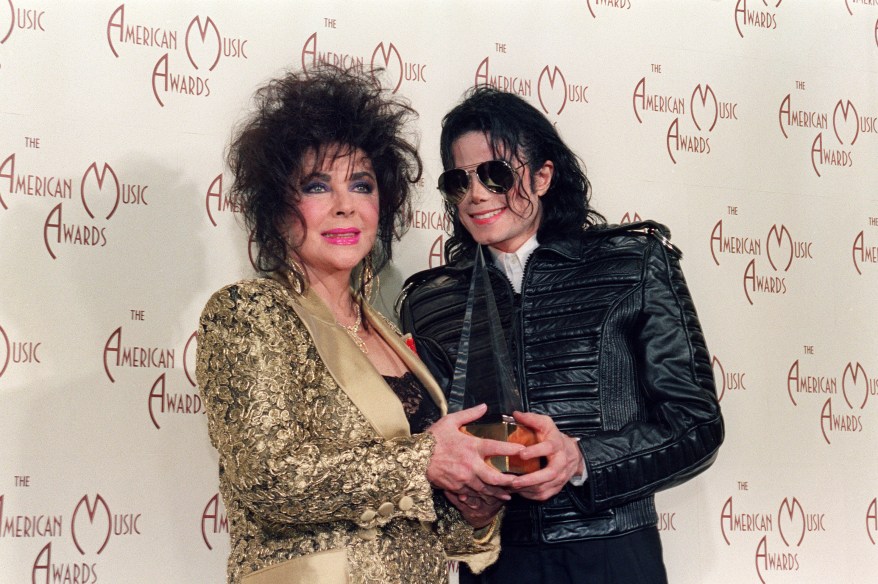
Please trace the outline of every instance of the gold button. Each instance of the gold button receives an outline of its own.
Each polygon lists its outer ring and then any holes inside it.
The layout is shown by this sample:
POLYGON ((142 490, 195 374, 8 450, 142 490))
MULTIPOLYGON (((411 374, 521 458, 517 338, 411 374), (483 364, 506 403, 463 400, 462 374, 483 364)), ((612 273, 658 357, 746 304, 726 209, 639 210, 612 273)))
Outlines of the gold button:
POLYGON ((378 513, 383 517, 389 517, 394 510, 394 506, 391 502, 386 502, 381 504, 378 508, 378 513))
POLYGON ((357 532, 357 535, 362 539, 366 541, 371 541, 377 538, 377 529, 373 528, 369 529, 362 529, 357 532))
POLYGON ((368 509, 361 514, 360 521, 364 523, 367 523, 373 520, 377 515, 376 511, 372 509, 368 509))
POLYGON ((404 496, 398 501, 398 506, 401 511, 406 512, 410 510, 414 505, 414 500, 409 496, 404 496))

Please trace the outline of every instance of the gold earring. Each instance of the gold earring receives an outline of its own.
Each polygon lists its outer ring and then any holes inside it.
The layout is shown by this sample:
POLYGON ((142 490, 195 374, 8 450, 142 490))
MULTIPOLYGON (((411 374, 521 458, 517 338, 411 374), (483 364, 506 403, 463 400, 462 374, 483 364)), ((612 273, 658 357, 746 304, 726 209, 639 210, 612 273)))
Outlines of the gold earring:
POLYGON ((377 293, 379 285, 379 276, 374 272, 373 259, 371 251, 364 259, 363 267, 361 273, 361 289, 364 297, 367 302, 371 302, 373 296, 373 292, 377 293))
POLYGON ((291 256, 288 259, 288 269, 287 278, 294 292, 300 295, 304 293, 306 280, 304 270, 300 264, 291 256))

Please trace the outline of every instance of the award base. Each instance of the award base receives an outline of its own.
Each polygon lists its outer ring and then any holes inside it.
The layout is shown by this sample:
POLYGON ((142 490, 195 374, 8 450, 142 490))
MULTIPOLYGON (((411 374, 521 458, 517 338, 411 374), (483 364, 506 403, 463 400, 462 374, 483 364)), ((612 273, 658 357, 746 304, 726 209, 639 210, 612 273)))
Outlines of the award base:
MULTIPOLYGON (((490 423, 474 423, 463 426, 461 430, 478 438, 495 440, 515 443, 527 446, 538 443, 535 433, 526 427, 517 425, 510 416, 503 416, 503 421, 490 423)), ((495 456, 486 458, 486 462, 501 472, 513 474, 525 474, 541 469, 541 459, 523 460, 517 456, 495 456)))

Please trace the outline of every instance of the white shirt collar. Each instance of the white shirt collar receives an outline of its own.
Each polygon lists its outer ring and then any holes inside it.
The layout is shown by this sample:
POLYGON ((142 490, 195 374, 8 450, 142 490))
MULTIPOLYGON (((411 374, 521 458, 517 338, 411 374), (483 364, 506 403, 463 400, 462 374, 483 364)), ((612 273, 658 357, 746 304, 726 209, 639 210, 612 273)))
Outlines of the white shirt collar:
POLYGON ((505 253, 489 246, 488 249, 494 259, 495 265, 503 271, 511 282, 516 293, 521 293, 522 284, 524 273, 524 268, 528 259, 533 252, 539 247, 539 243, 535 234, 523 244, 514 252, 505 253))

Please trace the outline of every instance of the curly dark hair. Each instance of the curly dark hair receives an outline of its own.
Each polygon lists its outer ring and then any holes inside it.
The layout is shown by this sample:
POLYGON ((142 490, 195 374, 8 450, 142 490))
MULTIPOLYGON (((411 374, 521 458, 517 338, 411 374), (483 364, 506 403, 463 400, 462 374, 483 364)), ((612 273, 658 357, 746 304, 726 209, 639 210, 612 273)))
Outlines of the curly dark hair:
MULTIPOLYGON (((254 95, 255 111, 236 129, 226 158, 234 177, 230 195, 241 204, 244 221, 258 249, 254 265, 263 272, 291 271, 304 289, 304 278, 294 268, 290 252, 295 252, 302 243, 288 240, 289 226, 298 223, 304 230, 304 221, 298 206, 301 199, 299 180, 313 169, 303 167, 308 153, 314 153, 319 166, 327 156, 343 157, 357 149, 362 150, 371 163, 376 176, 379 199, 378 234, 371 255, 375 275, 392 259, 392 240, 404 233, 411 211, 412 186, 420 180, 423 168, 414 136, 406 133, 406 125, 418 115, 407 101, 392 95, 377 83, 377 74, 328 66, 317 66, 306 71, 290 71, 259 88, 254 95)), ((360 281, 351 283, 362 293, 366 287, 366 270, 360 269, 351 277, 360 281)))
MULTIPOLYGON (((544 213, 536 235, 541 243, 575 234, 592 225, 605 224, 605 217, 590 207, 591 187, 585 174, 582 161, 564 142, 553 124, 538 110, 519 96, 482 85, 471 88, 465 93, 462 101, 443 117, 440 150, 444 171, 455 167, 451 147, 457 139, 469 132, 483 133, 490 142, 495 156, 501 151, 511 164, 514 157, 528 164, 531 171, 531 189, 535 188, 533 176, 547 159, 554 163, 553 177, 548 191, 540 198, 544 213)), ((474 254, 476 243, 459 219, 457 207, 446 200, 445 209, 452 219, 453 231, 445 246, 446 260, 451 261, 474 254)))

